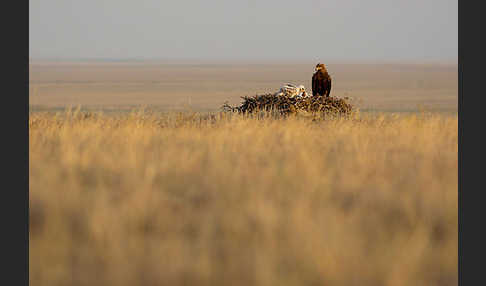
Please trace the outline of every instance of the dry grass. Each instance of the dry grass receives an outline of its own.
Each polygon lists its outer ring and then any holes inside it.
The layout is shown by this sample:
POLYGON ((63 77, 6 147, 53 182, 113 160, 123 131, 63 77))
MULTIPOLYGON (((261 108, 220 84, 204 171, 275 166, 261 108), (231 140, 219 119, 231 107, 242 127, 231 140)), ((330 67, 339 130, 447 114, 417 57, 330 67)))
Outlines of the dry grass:
POLYGON ((68 112, 59 114, 31 113, 29 120, 30 244, 30 285, 382 285, 457 285, 457 122, 457 115, 423 114, 393 115, 356 115, 350 118, 315 121, 300 116, 281 119, 219 114, 212 116, 192 114, 154 114, 147 112, 113 115, 68 112))

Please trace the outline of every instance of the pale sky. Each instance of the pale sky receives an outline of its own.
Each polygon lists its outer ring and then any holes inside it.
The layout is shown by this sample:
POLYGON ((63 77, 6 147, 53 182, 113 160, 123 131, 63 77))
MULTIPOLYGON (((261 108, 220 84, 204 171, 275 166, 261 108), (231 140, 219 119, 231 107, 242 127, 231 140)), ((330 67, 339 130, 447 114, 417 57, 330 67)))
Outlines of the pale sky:
POLYGON ((292 60, 324 58, 331 60, 457 60, 458 48, 458 0, 266 0, 233 1, 215 0, 184 0, 174 1, 150 0, 29 0, 29 42, 29 56, 34 59, 52 58, 65 59, 99 58, 122 59, 247 59, 266 60, 284 59, 292 60))

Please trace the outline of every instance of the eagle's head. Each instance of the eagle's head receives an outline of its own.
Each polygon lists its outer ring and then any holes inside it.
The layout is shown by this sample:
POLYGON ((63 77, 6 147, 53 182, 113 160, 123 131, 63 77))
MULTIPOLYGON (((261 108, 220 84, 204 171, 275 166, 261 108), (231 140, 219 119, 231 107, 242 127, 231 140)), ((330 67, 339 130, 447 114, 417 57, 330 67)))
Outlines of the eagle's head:
POLYGON ((324 64, 318 63, 315 68, 315 72, 319 71, 320 70, 326 71, 326 68, 324 64))

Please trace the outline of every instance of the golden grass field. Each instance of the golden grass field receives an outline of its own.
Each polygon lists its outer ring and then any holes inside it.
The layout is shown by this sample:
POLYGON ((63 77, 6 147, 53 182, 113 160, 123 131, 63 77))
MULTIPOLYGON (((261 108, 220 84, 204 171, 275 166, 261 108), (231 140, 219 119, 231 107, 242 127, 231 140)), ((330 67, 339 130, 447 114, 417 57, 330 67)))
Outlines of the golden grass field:
POLYGON ((128 113, 91 113, 69 110, 65 112, 31 112, 29 118, 29 195, 30 217, 29 250, 29 277, 31 285, 392 285, 457 285, 458 281, 458 200, 458 113, 358 113, 346 118, 314 120, 305 115, 277 118, 270 116, 252 117, 219 113, 162 113, 142 110, 128 113))

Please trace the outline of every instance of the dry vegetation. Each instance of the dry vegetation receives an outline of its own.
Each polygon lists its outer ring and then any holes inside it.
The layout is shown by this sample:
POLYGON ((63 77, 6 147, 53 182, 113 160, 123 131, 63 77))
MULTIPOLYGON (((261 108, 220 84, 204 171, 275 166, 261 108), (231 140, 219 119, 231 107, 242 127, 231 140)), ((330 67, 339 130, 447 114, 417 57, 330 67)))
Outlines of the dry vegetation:
POLYGON ((300 115, 281 119, 263 115, 252 117, 220 113, 215 115, 187 114, 158 114, 144 111, 113 115, 67 111, 63 113, 31 113, 29 119, 30 253, 30 285, 390 285, 457 285, 457 115, 424 114, 356 114, 350 117, 314 121, 300 115))
POLYGON ((296 97, 291 98, 286 96, 276 96, 270 93, 271 94, 266 94, 251 96, 246 96, 242 97, 243 101, 240 106, 232 106, 226 103, 222 106, 223 111, 243 113, 253 113, 261 111, 275 111, 283 115, 297 113, 304 110, 306 113, 319 114, 320 117, 325 118, 322 115, 328 114, 333 115, 347 115, 352 113, 353 107, 347 98, 328 97, 320 96, 313 96, 300 98, 296 97))

